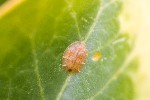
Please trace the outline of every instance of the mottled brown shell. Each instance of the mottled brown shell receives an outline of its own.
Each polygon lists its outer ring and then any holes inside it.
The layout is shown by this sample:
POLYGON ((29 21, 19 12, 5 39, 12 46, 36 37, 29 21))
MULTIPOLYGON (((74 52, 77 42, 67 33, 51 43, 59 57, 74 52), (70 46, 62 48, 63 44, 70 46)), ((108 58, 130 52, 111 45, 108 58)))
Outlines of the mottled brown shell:
POLYGON ((85 43, 81 41, 76 41, 78 42, 75 42, 68 46, 68 47, 65 51, 63 55, 62 63, 64 68, 68 71, 67 72, 75 73, 79 72, 85 63, 88 51, 87 51, 85 43))

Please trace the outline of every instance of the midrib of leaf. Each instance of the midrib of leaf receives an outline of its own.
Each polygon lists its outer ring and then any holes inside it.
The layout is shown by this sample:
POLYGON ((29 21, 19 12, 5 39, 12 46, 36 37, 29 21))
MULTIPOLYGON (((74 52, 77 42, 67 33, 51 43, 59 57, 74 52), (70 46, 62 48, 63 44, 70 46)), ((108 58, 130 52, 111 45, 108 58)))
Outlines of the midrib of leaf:
MULTIPOLYGON (((77 17, 76 13, 72 7, 73 4, 67 0, 64 1, 67 3, 68 7, 69 10, 70 8, 72 12, 70 12, 70 14, 73 19, 76 26, 79 39, 81 39, 81 36, 79 27, 77 19, 77 17)), ((60 91, 56 97, 56 99, 54 100, 60 100, 62 95, 64 92, 66 87, 67 87, 70 80, 71 76, 67 76, 66 80, 65 80, 63 85, 62 86, 61 90, 60 91)), ((72 2, 73 2, 73 1, 72 0, 72 2)))
POLYGON ((38 60, 35 48, 34 37, 31 37, 32 53, 33 54, 34 66, 34 70, 37 78, 38 88, 39 86, 40 95, 42 100, 46 100, 44 94, 44 90, 42 86, 41 77, 39 71, 38 60))
POLYGON ((7 0, 5 3, 0 6, 0 20, 2 18, 11 11, 19 5, 21 4, 26 0, 7 0))
MULTIPOLYGON (((112 0, 112 1, 103 6, 100 6, 96 16, 93 22, 93 23, 90 28, 88 32, 87 33, 86 38, 85 36, 84 42, 87 42, 88 39, 92 33, 92 32, 100 17, 102 11, 106 9, 109 5, 113 4, 116 0, 112 0)), ((69 83, 68 83, 70 79, 70 76, 68 76, 65 81, 64 84, 63 84, 61 89, 60 90, 60 91, 57 96, 55 100, 60 100, 60 99, 64 92, 66 87, 67 87, 69 83)), ((75 22, 78 32, 79 36, 80 36, 78 24, 76 17, 77 16, 72 16, 75 22)), ((64 0, 69 4, 71 4, 66 0, 64 0)), ((111 80, 108 85, 108 83, 107 81, 108 86, 111 82, 111 80)), ((103 86, 105 86, 104 90, 106 87, 106 85, 103 86)), ((115 76, 117 74, 116 72, 115 76)), ((95 97, 98 95, 94 96, 95 97)), ((74 10, 73 11, 74 13, 74 10)), ((113 80, 113 77, 112 78, 113 80)))

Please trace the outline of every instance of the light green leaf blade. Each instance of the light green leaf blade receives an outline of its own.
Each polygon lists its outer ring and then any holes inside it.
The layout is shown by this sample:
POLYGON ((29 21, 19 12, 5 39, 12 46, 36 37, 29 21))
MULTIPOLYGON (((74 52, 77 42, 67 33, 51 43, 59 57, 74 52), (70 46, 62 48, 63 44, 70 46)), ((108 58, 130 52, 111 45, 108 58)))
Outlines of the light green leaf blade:
POLYGON ((1 46, 0 53, 0 99, 4 99, 17 100, 21 99, 24 100, 56 100, 54 99, 73 100, 71 99, 80 100, 94 99, 107 100, 111 99, 120 100, 133 100, 133 89, 132 82, 130 78, 126 73, 126 69, 131 60, 130 53, 131 49, 128 43, 128 36, 120 33, 119 28, 119 24, 118 17, 121 10, 121 1, 117 0, 112 1, 110 0, 88 0, 84 1, 80 0, 33 0, 26 0, 15 9, 8 14, 4 16, 0 19, 0 48, 1 46), (73 42, 83 40, 86 43, 89 54, 85 65, 81 72, 73 75, 69 77, 61 65, 61 61, 63 53, 67 46, 73 42), (99 51, 102 55, 102 58, 97 61, 92 61, 92 56, 99 51))

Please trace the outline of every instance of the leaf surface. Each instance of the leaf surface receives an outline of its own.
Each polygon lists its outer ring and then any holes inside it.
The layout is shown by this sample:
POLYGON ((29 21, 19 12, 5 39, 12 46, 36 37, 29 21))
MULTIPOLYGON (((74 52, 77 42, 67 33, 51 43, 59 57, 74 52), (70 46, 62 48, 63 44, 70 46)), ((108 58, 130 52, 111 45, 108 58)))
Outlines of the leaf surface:
POLYGON ((103 1, 95 0, 33 0, 26 0, 10 12, 2 17, 0 20, 0 90, 0 99, 4 100, 8 99, 9 100, 55 100, 85 100, 89 99, 100 100, 109 100, 113 99, 118 100, 133 100, 133 89, 132 82, 129 76, 126 74, 128 65, 131 60, 130 57, 130 53, 131 49, 128 43, 128 36, 120 33, 119 26, 119 22, 118 17, 121 11, 121 1, 117 0, 101 0, 103 1), (85 65, 83 69, 79 73, 69 76, 63 68, 62 69, 61 61, 63 53, 69 44, 70 44, 76 41, 83 41, 86 43, 88 51, 88 57, 85 65), (103 56, 97 61, 92 60, 92 58, 95 53, 99 53, 103 56))

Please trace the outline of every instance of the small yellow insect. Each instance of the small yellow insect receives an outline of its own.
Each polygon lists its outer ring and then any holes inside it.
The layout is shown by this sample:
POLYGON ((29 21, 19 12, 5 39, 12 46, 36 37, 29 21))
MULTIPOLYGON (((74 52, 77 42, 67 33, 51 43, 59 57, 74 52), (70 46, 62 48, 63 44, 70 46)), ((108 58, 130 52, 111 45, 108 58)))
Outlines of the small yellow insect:
POLYGON ((93 61, 97 61, 102 57, 101 53, 97 52, 93 55, 92 59, 93 61))

